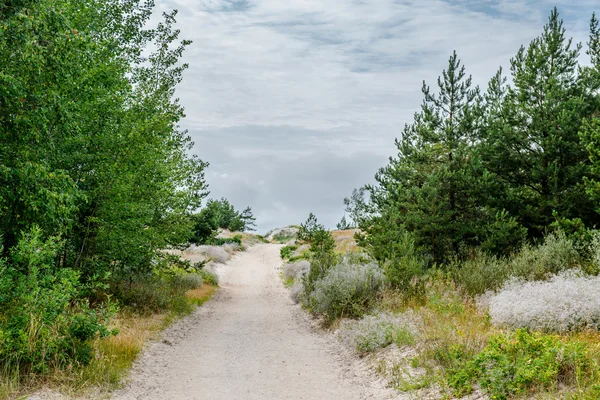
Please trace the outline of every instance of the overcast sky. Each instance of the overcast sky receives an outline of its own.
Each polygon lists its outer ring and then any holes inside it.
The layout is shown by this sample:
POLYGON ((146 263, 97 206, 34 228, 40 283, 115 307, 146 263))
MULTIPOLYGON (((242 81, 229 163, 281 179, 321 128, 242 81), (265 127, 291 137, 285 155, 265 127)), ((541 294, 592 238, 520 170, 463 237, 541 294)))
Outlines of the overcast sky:
POLYGON ((212 198, 226 197, 239 209, 250 205, 258 219, 259 231, 302 222, 311 211, 330 228, 343 216, 343 200, 353 189, 372 181, 375 173, 395 151, 394 140, 421 104, 422 80, 432 83, 446 66, 449 55, 455 49, 476 83, 484 87, 500 65, 507 68, 518 48, 540 34, 552 7, 558 7, 570 35, 577 41, 586 42, 589 20, 598 1, 452 0, 157 0, 157 12, 179 9, 178 24, 184 38, 194 41, 184 56, 190 67, 178 92, 188 116, 181 125, 188 130, 195 143, 194 152, 210 163, 207 176, 212 198))

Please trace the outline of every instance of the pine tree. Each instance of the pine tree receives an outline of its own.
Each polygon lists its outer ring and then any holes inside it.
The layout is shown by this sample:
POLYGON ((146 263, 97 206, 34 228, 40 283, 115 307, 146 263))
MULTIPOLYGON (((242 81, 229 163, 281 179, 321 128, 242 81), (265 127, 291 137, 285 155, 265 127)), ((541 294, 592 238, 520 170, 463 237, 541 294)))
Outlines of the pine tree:
POLYGON ((508 87, 505 94, 500 81, 493 83, 487 95, 493 104, 502 106, 487 110, 485 126, 481 133, 482 143, 479 149, 485 171, 493 180, 497 180, 496 198, 489 196, 489 202, 498 208, 504 208, 525 226, 534 237, 540 235, 553 220, 556 214, 566 218, 580 217, 588 223, 593 224, 600 222, 583 188, 582 179, 590 173, 586 151, 579 138, 578 133, 583 119, 593 111, 593 102, 584 81, 578 73, 577 65, 581 47, 565 37, 565 30, 556 9, 551 14, 542 35, 531 42, 527 48, 522 47, 511 61, 511 71, 514 87, 508 87))
POLYGON ((345 214, 340 221, 336 224, 336 228, 339 230, 345 230, 352 229, 352 228, 348 223, 346 219, 346 218, 345 214))
POLYGON ((586 120, 584 122, 581 129, 580 136, 589 154, 592 175, 586 181, 586 189, 593 202, 594 208, 600 214, 600 183, 596 177, 600 174, 600 118, 597 113, 600 108, 600 34, 599 23, 594 13, 590 23, 590 38, 587 53, 591 57, 592 67, 582 70, 586 73, 588 87, 589 91, 595 95, 595 107, 596 113, 586 120))
MULTIPOLYGON (((399 230, 407 230, 415 235, 417 244, 426 250, 433 261, 440 262, 458 252, 462 246, 476 239, 476 221, 479 214, 470 194, 472 183, 470 168, 469 147, 477 130, 479 93, 478 88, 472 86, 472 80, 454 52, 449 59, 447 68, 437 82, 438 93, 434 93, 424 81, 422 90, 424 99, 420 113, 415 114, 414 123, 405 127, 402 137, 396 141, 399 155, 376 175, 377 187, 369 187, 373 203, 379 212, 380 218, 391 214, 385 209, 390 208, 396 210, 392 214, 396 216, 399 230)), ((387 225, 390 221, 379 221, 387 225)), ((376 225, 378 221, 371 220, 376 225)))
POLYGON ((240 219, 241 219, 243 223, 243 227, 242 231, 255 231, 256 224, 255 223, 256 219, 253 215, 251 207, 250 208, 249 206, 244 209, 240 215, 240 219))

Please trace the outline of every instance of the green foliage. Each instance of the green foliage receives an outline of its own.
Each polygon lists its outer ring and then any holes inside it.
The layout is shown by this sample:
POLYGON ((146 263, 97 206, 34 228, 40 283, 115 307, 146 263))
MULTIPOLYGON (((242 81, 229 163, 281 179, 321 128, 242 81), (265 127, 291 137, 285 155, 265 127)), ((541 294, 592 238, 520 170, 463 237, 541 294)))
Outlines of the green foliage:
POLYGON ((298 246, 284 246, 286 247, 282 247, 280 251, 280 255, 283 260, 289 259, 294 252, 295 251, 298 249, 298 246))
POLYGON ((556 337, 537 333, 530 333, 525 330, 518 330, 512 334, 499 335, 492 338, 484 349, 472 358, 458 347, 448 354, 449 359, 445 361, 449 366, 448 382, 458 396, 470 393, 474 384, 478 384, 482 388, 494 399, 507 399, 516 396, 536 392, 542 389, 556 390, 560 384, 570 385, 599 374, 600 370, 595 360, 590 356, 586 345, 575 341, 563 342, 556 337))
POLYGON ((148 269, 156 249, 184 242, 190 231, 189 212, 197 207, 205 194, 203 171, 207 164, 187 154, 192 145, 186 133, 178 129, 177 124, 184 111, 174 98, 175 85, 180 82, 186 66, 179 61, 188 41, 177 43, 179 32, 174 29, 175 12, 164 15, 164 21, 154 30, 143 30, 152 13, 152 2, 140 4, 136 1, 110 1, 102 3, 84 0, 76 3, 43 0, 22 3, 20 10, 3 18, 0 39, 1 64, 0 115, 0 232, 6 245, 4 255, 9 254, 20 234, 34 224, 40 227, 46 237, 62 234, 64 243, 59 262, 61 267, 71 267, 81 272, 83 280, 102 269, 109 271, 126 266, 127 270, 148 269), (146 58, 140 55, 151 43, 155 51, 146 58))
POLYGON ((336 257, 334 252, 335 246, 335 242, 330 232, 320 228, 312 233, 312 240, 310 248, 310 268, 308 272, 304 277, 304 285, 306 293, 310 294, 314 288, 317 281, 324 277, 324 276, 330 267, 336 263, 336 257))
POLYGON ((178 275, 189 274, 193 274, 198 272, 205 266, 206 262, 204 261, 193 263, 191 261, 183 259, 178 255, 174 254, 163 253, 157 263, 152 272, 158 276, 172 277, 178 275))
POLYGON ((253 215, 251 208, 249 206, 244 209, 240 215, 240 217, 242 228, 237 230, 240 231, 255 231, 256 224, 255 223, 256 219, 253 215))
POLYGON ((194 223, 193 234, 190 240, 191 243, 200 244, 212 244, 219 245, 227 242, 221 240, 216 238, 219 229, 226 229, 235 232, 242 232, 248 230, 254 230, 254 218, 250 207, 248 207, 241 213, 235 210, 234 206, 226 199, 217 200, 209 199, 203 209, 198 213, 193 215, 192 218, 194 223))
POLYGON ((496 213, 493 220, 482 230, 485 238, 480 245, 480 249, 485 252, 498 255, 509 255, 519 248, 526 239, 527 230, 517 222, 516 218, 510 216, 505 209, 496 213))
POLYGON ((528 47, 522 47, 511 61, 511 78, 514 86, 506 88, 503 96, 498 99, 500 109, 488 115, 479 148, 484 168, 499 182, 498 193, 504 207, 511 215, 516 216, 529 231, 529 236, 539 236, 552 222, 554 211, 566 218, 580 217, 590 226, 600 221, 592 203, 584 191, 583 180, 591 173, 587 152, 578 135, 583 120, 594 113, 598 104, 588 89, 587 75, 579 73, 577 64, 581 47, 566 37, 562 21, 554 8, 541 36, 533 40, 528 47))
POLYGON ((242 235, 236 235, 231 238, 215 238, 211 239, 206 245, 221 246, 225 244, 236 244, 240 246, 242 246, 242 235))
POLYGON ((218 286, 218 279, 216 275, 207 271, 203 269, 202 269, 197 272, 197 274, 201 276, 204 282, 213 286, 218 286))
POLYGON ((345 216, 343 216, 341 220, 336 224, 336 228, 339 230, 344 230, 353 229, 353 228, 347 221, 345 216))
POLYGON ((273 241, 275 241, 277 243, 283 244, 287 243, 292 240, 296 238, 296 236, 288 234, 280 233, 273 235, 273 241))
POLYGON ((298 240, 305 241, 311 243, 313 239, 314 234, 318 231, 323 231, 325 230, 324 226, 318 223, 317 218, 313 213, 310 213, 306 221, 301 224, 297 236, 298 240))
POLYGON ((587 229, 600 225, 599 188, 596 177, 600 171, 600 131, 597 113, 600 108, 600 32, 595 15, 591 21, 588 53, 593 61, 591 66, 578 65, 581 46, 568 39, 556 8, 551 14, 542 34, 520 50, 511 61, 510 84, 501 69, 490 81, 485 94, 475 87, 454 52, 437 83, 437 91, 423 84, 423 105, 396 141, 397 155, 376 174, 376 185, 368 185, 361 191, 356 190, 344 203, 355 215, 360 229, 359 242, 383 265, 404 257, 406 249, 394 245, 407 232, 412 238, 417 253, 427 269, 435 265, 442 267, 456 260, 469 259, 476 249, 501 257, 508 257, 526 242, 535 242, 549 230, 561 229, 577 242, 588 240, 587 229), (369 201, 365 201, 365 190, 369 195, 369 201))
POLYGON ((581 266, 582 261, 572 241, 562 232, 548 234, 543 243, 536 246, 524 245, 519 252, 507 258, 499 258, 489 254, 478 252, 470 259, 463 262, 457 262, 451 267, 455 279, 468 295, 474 296, 490 290, 498 290, 511 276, 528 280, 543 280, 559 272, 581 266))
MULTIPOLYGON (((179 39, 175 11, 163 14, 162 21, 153 29, 146 29, 153 13, 153 1, 122 0, 34 1, 0 1, 0 198, 0 236, 3 240, 0 308, 0 369, 24 374, 85 364, 92 356, 91 340, 109 333, 104 325, 113 307, 108 295, 107 276, 113 287, 138 286, 138 280, 173 280, 169 286, 189 286, 194 278, 176 282, 174 270, 157 277, 154 271, 161 262, 162 249, 184 245, 192 232, 191 212, 199 207, 207 192, 203 173, 208 164, 189 154, 192 146, 189 136, 177 126, 185 113, 175 97, 175 89, 188 65, 180 61, 189 41, 179 39)), ((128 303, 146 307, 143 296, 128 303)))
POLYGON ((256 235, 255 237, 260 241, 263 243, 267 244, 270 243, 269 240, 267 240, 264 236, 260 235, 256 235))
POLYGON ((424 271, 423 261, 419 258, 415 248, 415 243, 406 231, 399 240, 393 244, 398 247, 391 251, 392 256, 384 261, 383 266, 387 279, 391 286, 398 289, 409 290, 412 284, 422 276, 424 271))
POLYGON ((424 288, 424 277, 427 262, 422 252, 418 251, 413 236, 399 225, 395 217, 396 213, 390 209, 390 214, 383 215, 367 229, 367 234, 356 234, 358 244, 364 248, 371 257, 377 261, 385 273, 388 282, 391 287, 402 291, 406 299, 422 295, 424 288))
POLYGON ((347 198, 344 198, 345 212, 347 212, 352 222, 347 224, 348 228, 356 228, 366 217, 368 213, 368 207, 365 198, 366 188, 359 188, 358 189, 354 189, 351 196, 347 198))
MULTIPOLYGON (((363 264, 357 264, 342 260, 341 262, 332 266, 325 271, 323 275, 312 281, 312 286, 308 286, 311 282, 305 279, 304 286, 307 306, 314 313, 323 315, 328 324, 341 317, 348 317, 353 318, 360 317, 369 312, 377 300, 377 296, 385 281, 384 275, 375 263, 363 264)), ((311 262, 311 268, 308 275, 314 270, 311 262)))
POLYGON ((111 283, 110 291, 122 306, 130 308, 140 313, 152 313, 166 311, 172 311, 183 314, 189 311, 190 307, 185 297, 185 291, 189 288, 187 284, 180 279, 180 275, 160 276, 153 274, 149 274, 141 276, 135 276, 135 279, 125 280, 116 280, 111 283))
POLYGON ((43 240, 40 228, 34 227, 31 232, 23 235, 11 252, 12 260, 0 262, 0 288, 2 292, 0 299, 0 361, 5 371, 17 375, 25 373, 47 373, 52 368, 63 368, 75 364, 88 364, 93 354, 92 341, 98 337, 104 337, 113 333, 105 325, 115 309, 109 302, 105 307, 92 309, 87 301, 79 297, 82 287, 79 281, 79 273, 71 269, 64 268, 56 269, 53 262, 63 243, 55 238, 43 240))

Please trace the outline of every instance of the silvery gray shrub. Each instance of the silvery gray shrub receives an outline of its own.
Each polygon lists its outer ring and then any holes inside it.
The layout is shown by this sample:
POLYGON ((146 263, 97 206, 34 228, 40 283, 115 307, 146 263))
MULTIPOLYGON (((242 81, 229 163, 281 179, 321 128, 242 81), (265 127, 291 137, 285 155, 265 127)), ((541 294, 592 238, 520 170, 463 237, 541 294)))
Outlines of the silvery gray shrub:
POLYGON ((395 342, 399 344, 412 344, 418 331, 415 321, 415 317, 412 312, 401 314, 393 314, 389 312, 382 312, 372 315, 368 315, 359 320, 346 320, 341 323, 338 333, 338 337, 342 342, 360 352, 366 352, 385 347, 395 342))
POLYGON ((295 281, 293 286, 292 286, 290 295, 292 299, 296 304, 305 301, 306 295, 303 283, 301 279, 295 281))
POLYGON ((230 254, 221 247, 220 246, 202 245, 203 246, 198 246, 196 251, 211 260, 218 263, 225 263, 230 258, 230 254))
POLYGON ((232 254, 236 252, 241 250, 242 247, 239 244, 235 243, 224 243, 222 247, 227 253, 232 254))
POLYGON ((284 266, 283 269, 282 275, 285 280, 291 280, 300 279, 310 268, 310 263, 306 260, 301 260, 295 262, 289 263, 284 266))
POLYGON ((343 316, 360 316, 366 312, 371 304, 376 298, 378 292, 385 282, 385 275, 376 263, 356 264, 343 261, 329 269, 324 277, 316 282, 314 290, 308 297, 308 306, 313 312, 324 315, 330 320, 343 316))
POLYGON ((561 332, 580 329, 588 327, 595 328, 600 328, 600 277, 594 276, 586 276, 577 271, 564 271, 546 281, 536 281, 530 282, 515 280, 511 280, 496 294, 489 292, 478 299, 478 306, 482 309, 487 309, 494 324, 518 328, 527 328, 544 331, 561 332))
POLYGON ((178 275, 175 279, 179 285, 185 289, 193 289, 201 287, 205 281, 201 275, 194 273, 188 273, 190 274, 178 275))

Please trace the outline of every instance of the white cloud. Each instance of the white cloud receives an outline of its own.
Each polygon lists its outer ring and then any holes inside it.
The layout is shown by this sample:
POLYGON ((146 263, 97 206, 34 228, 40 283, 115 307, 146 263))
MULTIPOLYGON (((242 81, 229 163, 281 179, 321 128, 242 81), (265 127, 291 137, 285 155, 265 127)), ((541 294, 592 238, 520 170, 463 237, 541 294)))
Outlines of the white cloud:
MULTIPOLYGON (((374 164, 383 165, 394 150, 393 141, 421 104, 420 90, 423 79, 433 83, 443 68, 451 52, 456 49, 475 82, 484 86, 500 65, 506 66, 521 44, 526 44, 539 33, 554 2, 564 11, 568 33, 584 41, 593 1, 583 0, 574 5, 572 1, 481 0, 166 0, 157 2, 158 11, 179 8, 178 22, 183 37, 195 40, 185 57, 190 67, 178 92, 186 109, 187 118, 184 123, 197 143, 196 153, 212 162, 209 178, 215 196, 236 197, 256 209, 261 229, 284 223, 283 215, 292 215, 301 202, 293 202, 282 193, 293 185, 276 181, 282 177, 267 174, 268 170, 284 170, 287 161, 319 153, 341 158, 362 153, 362 158, 347 165, 345 171, 337 171, 339 180, 358 186, 362 183, 348 176, 372 177, 375 173, 374 164), (251 191, 262 180, 261 191, 273 190, 267 195, 251 195, 243 201, 244 191, 251 191), (360 162, 370 158, 381 160, 367 165, 360 162), (239 160, 261 160, 256 166, 239 160), (235 180, 236 176, 250 180, 244 184, 235 180)), ((310 189, 328 193, 322 200, 322 213, 341 216, 341 203, 348 185, 319 185, 323 178, 315 169, 311 175, 303 177, 310 189)), ((299 194, 307 205, 325 193, 310 193, 299 194)))

